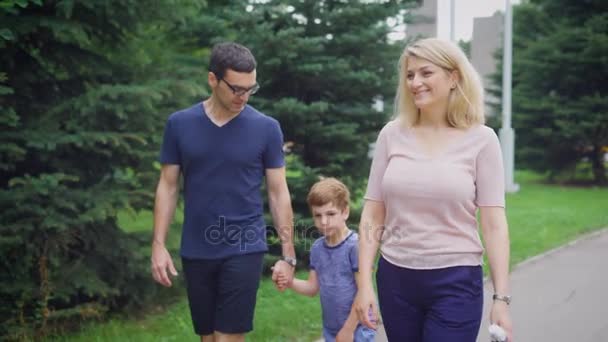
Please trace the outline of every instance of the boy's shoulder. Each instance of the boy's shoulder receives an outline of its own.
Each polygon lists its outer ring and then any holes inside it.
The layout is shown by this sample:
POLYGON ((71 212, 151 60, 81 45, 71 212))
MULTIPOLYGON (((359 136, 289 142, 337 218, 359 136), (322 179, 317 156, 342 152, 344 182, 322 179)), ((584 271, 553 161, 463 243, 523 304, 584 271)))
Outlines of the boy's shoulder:
POLYGON ((328 248, 332 249, 344 246, 348 246, 357 245, 359 237, 356 231, 351 230, 351 231, 344 241, 343 241, 339 244, 338 245, 333 247, 329 247, 327 244, 324 236, 322 236, 316 239, 313 243, 311 248, 311 252, 314 250, 321 248, 328 248))
POLYGON ((315 251, 317 251, 322 248, 325 248, 326 244, 325 243, 325 237, 323 236, 321 236, 314 241, 311 247, 311 254, 315 253, 315 251))
POLYGON ((358 245, 359 237, 358 233, 356 231, 352 230, 351 231, 351 232, 344 242, 345 244, 350 246, 355 245, 355 246, 358 245))
POLYGON ((351 230, 352 232, 350 238, 351 241, 358 242, 359 238, 359 234, 356 231, 352 230, 351 230))

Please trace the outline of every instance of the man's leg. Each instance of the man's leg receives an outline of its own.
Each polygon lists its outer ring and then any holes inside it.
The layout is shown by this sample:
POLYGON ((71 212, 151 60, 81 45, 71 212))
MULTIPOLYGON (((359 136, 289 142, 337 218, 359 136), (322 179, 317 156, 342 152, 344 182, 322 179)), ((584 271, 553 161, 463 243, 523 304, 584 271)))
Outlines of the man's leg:
POLYGON ((215 340, 215 335, 213 334, 209 334, 211 335, 202 335, 201 338, 201 342, 215 342, 218 340, 215 340))
POLYGON ((214 328, 219 268, 221 261, 217 260, 212 260, 190 259, 182 258, 182 264, 186 282, 188 299, 194 331, 196 334, 201 336, 201 341, 208 342, 213 342, 215 326, 214 328))
POLYGON ((230 257, 224 260, 221 266, 221 270, 219 275, 218 292, 216 302, 216 306, 214 328, 215 342, 232 341, 240 341, 244 339, 244 335, 253 329, 253 319, 256 301, 256 297, 259 286, 262 270, 264 253, 255 253, 230 257))
POLYGON ((213 336, 214 336, 214 340, 210 341, 213 342, 244 342, 245 340, 245 334, 226 334, 219 332, 216 331, 213 336))

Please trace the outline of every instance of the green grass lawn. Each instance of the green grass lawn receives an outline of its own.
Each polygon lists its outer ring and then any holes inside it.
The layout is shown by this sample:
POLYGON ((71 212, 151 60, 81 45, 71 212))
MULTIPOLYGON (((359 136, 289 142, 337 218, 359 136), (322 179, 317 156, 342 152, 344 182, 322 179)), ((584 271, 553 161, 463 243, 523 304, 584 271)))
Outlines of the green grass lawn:
POLYGON ((512 265, 550 249, 560 246, 582 234, 608 226, 608 189, 596 187, 577 188, 542 184, 539 176, 529 172, 516 172, 516 181, 520 184, 521 188, 519 192, 507 195, 507 212, 510 232, 511 246, 511 261, 512 265))
MULTIPOLYGON (((519 192, 507 195, 507 212, 510 226, 512 264, 516 264, 528 258, 561 245, 585 233, 608 226, 608 188, 578 188, 544 185, 539 176, 529 172, 516 172, 516 180, 522 188, 519 192)), ((255 318, 255 331, 247 337, 251 341, 312 341, 320 337, 321 331, 319 298, 310 298, 297 295, 290 291, 279 293, 272 286, 271 280, 265 279, 259 292, 255 318)), ((81 333, 59 338, 58 341, 198 341, 197 337, 193 334, 186 300, 182 299, 162 314, 152 314, 142 320, 112 320, 106 323, 91 324, 86 326, 81 333)), ((120 218, 121 226, 130 231, 151 229, 151 214, 145 213, 137 216, 124 216, 120 218)), ((300 273, 299 277, 306 277, 305 273, 300 273)))
MULTIPOLYGON (((321 324, 319 299, 297 295, 289 290, 283 293, 277 291, 269 279, 264 279, 259 290, 254 323, 254 332, 248 335, 248 341, 268 341, 279 342, 290 341, 297 342, 312 341, 319 338, 322 327, 321 324)), ((177 341, 200 341, 192 329, 188 305, 186 300, 182 299, 162 314, 152 314, 144 320, 129 320, 113 319, 105 323, 92 323, 85 325, 82 332, 78 334, 53 338, 48 340, 57 341, 83 342, 110 341, 156 341, 160 342, 177 341)), ((299 272, 298 277, 307 278, 307 272, 299 272)))

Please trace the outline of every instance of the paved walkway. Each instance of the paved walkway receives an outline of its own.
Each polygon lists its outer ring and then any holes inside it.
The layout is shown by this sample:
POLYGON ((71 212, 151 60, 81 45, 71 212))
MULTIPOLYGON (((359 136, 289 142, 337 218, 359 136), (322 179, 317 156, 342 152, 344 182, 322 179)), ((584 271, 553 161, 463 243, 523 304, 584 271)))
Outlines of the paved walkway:
MULTIPOLYGON (((511 309, 515 329, 514 342, 591 342, 608 341, 608 229, 603 229, 563 246, 528 260, 517 266, 511 273, 512 300, 511 309)), ((485 305, 482 324, 478 342, 490 342, 488 334, 488 311, 492 291, 491 282, 487 281, 485 285, 485 305)), ((388 341, 382 329, 376 341, 381 342, 388 341)))
MULTIPOLYGON (((513 299, 511 306, 512 316, 514 323, 514 342, 591 342, 608 341, 608 228, 581 238, 569 244, 524 262, 514 269, 511 275, 511 283, 513 299)), ((488 307, 492 290, 489 281, 486 285, 486 307, 484 311, 484 320, 478 341, 483 342, 490 341, 487 332, 488 307)))

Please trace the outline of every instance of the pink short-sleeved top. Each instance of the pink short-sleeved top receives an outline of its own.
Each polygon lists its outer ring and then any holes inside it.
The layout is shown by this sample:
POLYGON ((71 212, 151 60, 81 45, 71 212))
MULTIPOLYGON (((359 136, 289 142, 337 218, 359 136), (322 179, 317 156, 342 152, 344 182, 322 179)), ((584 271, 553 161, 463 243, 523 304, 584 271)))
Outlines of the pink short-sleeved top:
POLYGON ((397 119, 386 124, 379 134, 376 144, 365 199, 383 202, 385 207, 385 229, 382 237, 380 251, 386 260, 398 266, 416 269, 434 269, 454 266, 481 265, 483 249, 477 229, 476 211, 479 206, 505 206, 503 161, 498 138, 492 129, 483 125, 473 126, 438 154, 431 156, 421 150, 412 131, 402 125, 397 119))

